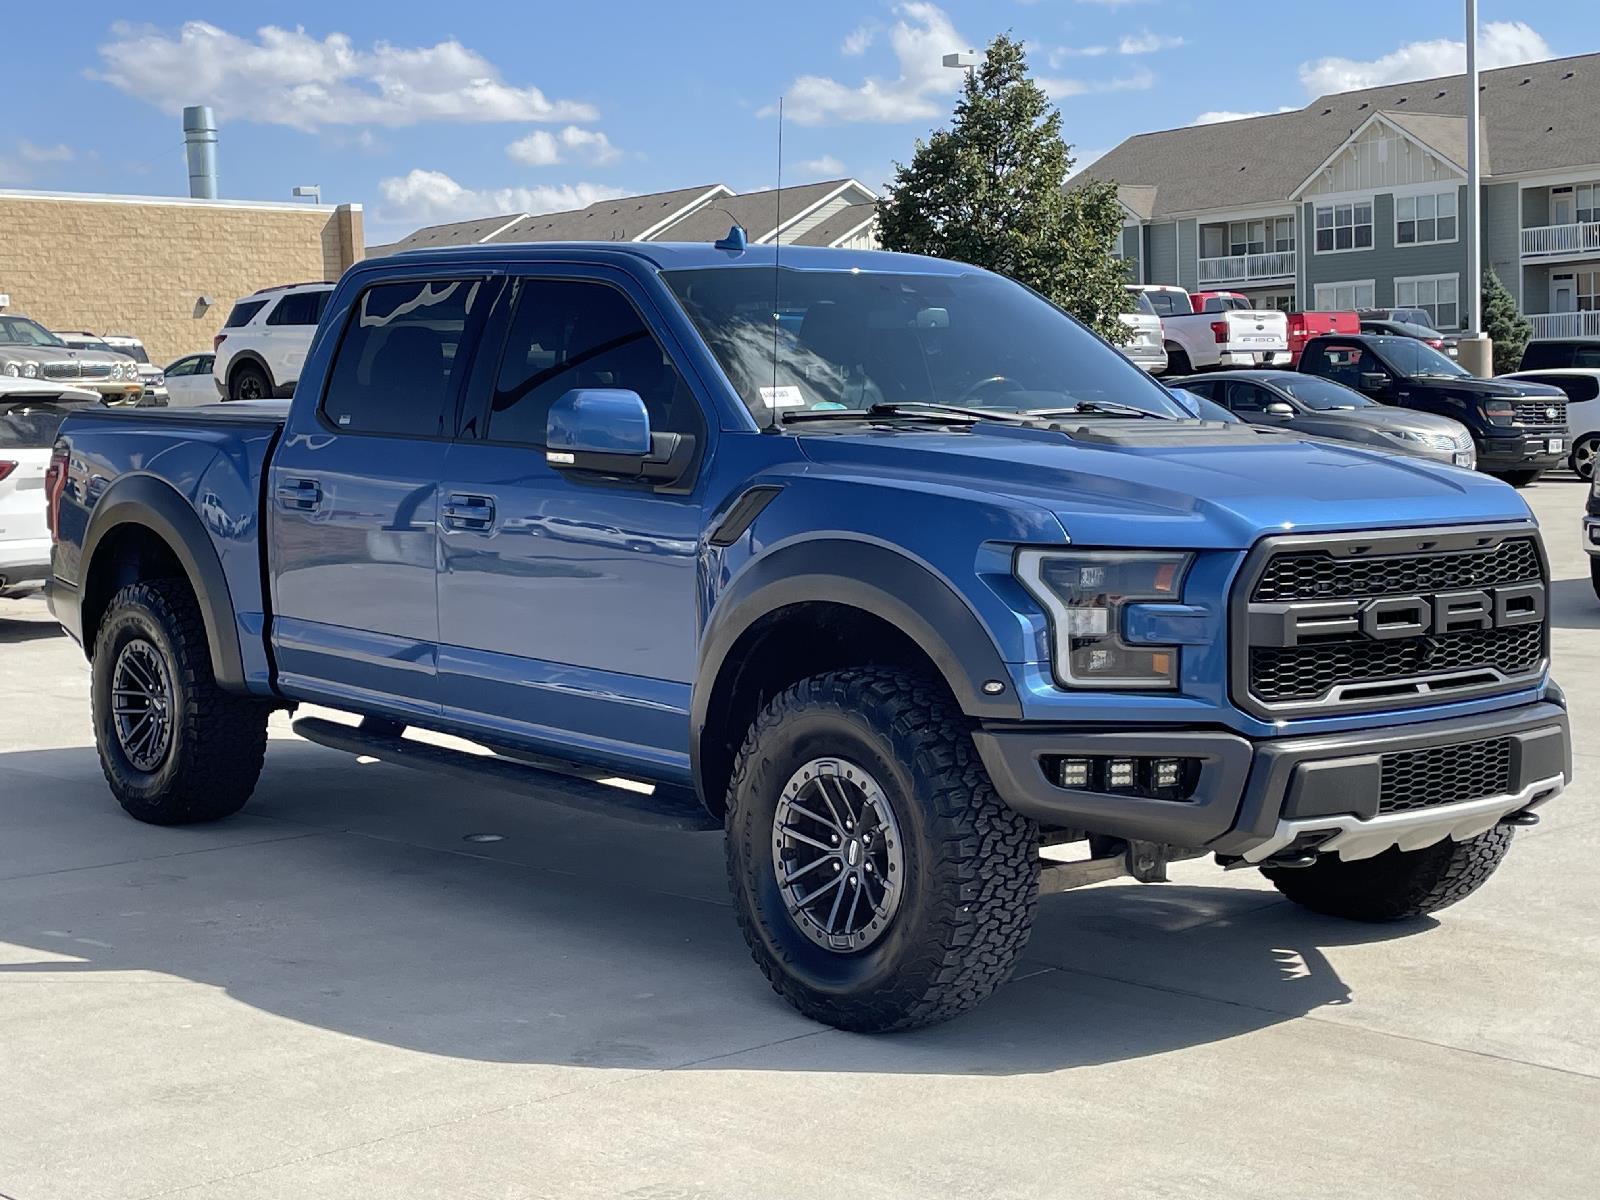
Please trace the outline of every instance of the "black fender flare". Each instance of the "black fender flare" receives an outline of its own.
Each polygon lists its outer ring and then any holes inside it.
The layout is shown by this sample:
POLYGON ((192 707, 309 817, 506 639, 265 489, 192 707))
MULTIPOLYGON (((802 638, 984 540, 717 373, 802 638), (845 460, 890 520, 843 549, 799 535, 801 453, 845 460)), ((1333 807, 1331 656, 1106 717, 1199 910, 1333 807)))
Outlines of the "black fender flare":
POLYGON ((956 591, 922 564, 877 543, 838 538, 821 538, 778 549, 751 564, 720 598, 705 628, 691 700, 690 741, 691 770, 697 782, 709 710, 731 651, 758 620, 784 607, 807 602, 830 602, 852 607, 888 621, 912 639, 936 666, 964 713, 978 719, 1019 720, 1023 713, 1000 652, 981 620, 956 591), (1000 680, 1005 687, 998 696, 984 693, 983 683, 1000 680))
POLYGON ((273 372, 262 356, 252 350, 241 350, 234 353, 228 363, 226 382, 231 397, 231 389, 234 375, 239 366, 244 363, 253 364, 263 372, 267 379, 271 395, 276 396, 279 388, 273 372))
MULTIPOLYGON (((83 543, 81 561, 85 564, 80 581, 80 602, 89 592, 96 571, 106 569, 108 564, 97 561, 100 544, 117 529, 131 524, 149 530, 164 541, 182 567, 195 594, 202 615, 216 684, 228 691, 247 691, 233 604, 220 558, 199 516, 187 499, 168 483, 152 475, 136 474, 117 478, 95 505, 83 543)), ((93 631, 84 629, 85 651, 92 653, 93 631)))

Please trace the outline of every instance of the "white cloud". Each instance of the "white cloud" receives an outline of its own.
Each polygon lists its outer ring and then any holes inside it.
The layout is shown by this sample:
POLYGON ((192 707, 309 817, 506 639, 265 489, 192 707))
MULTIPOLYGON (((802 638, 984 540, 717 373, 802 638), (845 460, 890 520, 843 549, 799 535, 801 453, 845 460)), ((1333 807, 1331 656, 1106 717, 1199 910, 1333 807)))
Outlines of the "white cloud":
MULTIPOLYGON (((1199 114, 1190 124, 1195 126, 1228 122, 1275 114, 1273 110, 1242 111, 1224 110, 1210 110, 1199 114)), ((1292 106, 1280 106, 1275 112, 1281 113, 1296 111, 1292 106)))
MULTIPOLYGON (((909 0, 895 7, 896 20, 888 32, 888 41, 897 61, 899 74, 891 80, 872 75, 854 86, 826 76, 804 75, 793 80, 785 94, 784 116, 800 125, 815 125, 848 122, 904 122, 937 116, 945 110, 944 99, 959 89, 962 73, 942 66, 942 55, 971 42, 957 32, 946 12, 926 0, 909 0)), ((776 107, 766 107, 757 114, 763 116, 775 115, 776 107)))
POLYGON ((1182 46, 1184 42, 1184 37, 1156 34, 1147 30, 1135 35, 1126 35, 1120 39, 1118 46, 1119 53, 1126 55, 1140 55, 1153 53, 1182 46))
MULTIPOLYGON (((1465 69, 1465 42, 1446 39, 1411 42, 1386 55, 1367 61, 1328 57, 1301 64, 1298 73, 1309 94, 1314 96, 1460 73, 1465 69)), ((1552 57, 1552 51, 1543 37, 1524 21, 1490 22, 1482 27, 1479 40, 1479 66, 1484 70, 1552 57)))
POLYGON ((378 183, 384 204, 377 217, 380 225, 422 225, 521 212, 536 213, 570 210, 626 194, 623 189, 590 183, 528 187, 477 189, 465 187, 443 172, 415 168, 404 176, 385 178, 378 183))
POLYGON ((864 25, 849 33, 843 43, 840 52, 847 56, 858 56, 864 53, 876 39, 880 27, 873 25, 864 25))
POLYGON ((1139 4, 1152 2, 1152 0, 1077 0, 1082 4, 1090 4, 1113 9, 1139 4))
POLYGON ((1060 68, 1067 60, 1077 57, 1100 57, 1110 53, 1110 47, 1103 45, 1090 45, 1081 47, 1062 46, 1051 49, 1046 56, 1046 61, 1051 68, 1060 68))
POLYGON ((75 153, 72 148, 64 144, 46 147, 42 147, 22 138, 17 145, 17 151, 20 158, 27 162, 39 164, 71 162, 75 157, 75 153))
POLYGON ((333 33, 319 40, 300 28, 263 27, 247 39, 202 21, 189 21, 173 37, 156 28, 120 22, 112 27, 110 40, 98 48, 105 67, 90 75, 174 114, 187 104, 208 103, 217 109, 219 118, 278 124, 309 131, 330 125, 406 126, 427 121, 474 122, 549 122, 594 120, 598 113, 585 102, 548 98, 538 87, 507 84, 492 63, 453 39, 411 49, 380 41, 363 51, 345 34, 333 33))
POLYGON ((1058 101, 1075 96, 1136 90, 1147 90, 1154 86, 1155 76, 1149 70, 1141 69, 1131 75, 1108 80, 1088 81, 1070 78, 1038 78, 1037 82, 1052 100, 1058 101))
POLYGON ((846 173, 845 164, 839 159, 831 155, 823 155, 817 158, 800 163, 799 168, 805 174, 819 179, 843 177, 846 173))
POLYGON ((593 165, 609 165, 622 157, 603 132, 568 125, 557 133, 541 130, 535 130, 506 146, 506 154, 515 161, 534 167, 545 167, 568 161, 575 157, 593 165))

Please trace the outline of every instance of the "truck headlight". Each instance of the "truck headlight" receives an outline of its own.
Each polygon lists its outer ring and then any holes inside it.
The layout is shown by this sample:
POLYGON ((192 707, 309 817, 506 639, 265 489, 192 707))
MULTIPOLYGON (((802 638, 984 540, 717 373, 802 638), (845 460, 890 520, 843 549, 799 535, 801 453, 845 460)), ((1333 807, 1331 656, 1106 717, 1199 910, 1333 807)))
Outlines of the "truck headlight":
POLYGON ((1023 549, 1017 555, 1015 570, 1018 580, 1049 615, 1054 677, 1064 688, 1169 689, 1177 687, 1179 654, 1178 646, 1131 644, 1124 640, 1124 616, 1128 605, 1141 602, 1178 602, 1193 554, 1168 552, 1094 551, 1023 549))

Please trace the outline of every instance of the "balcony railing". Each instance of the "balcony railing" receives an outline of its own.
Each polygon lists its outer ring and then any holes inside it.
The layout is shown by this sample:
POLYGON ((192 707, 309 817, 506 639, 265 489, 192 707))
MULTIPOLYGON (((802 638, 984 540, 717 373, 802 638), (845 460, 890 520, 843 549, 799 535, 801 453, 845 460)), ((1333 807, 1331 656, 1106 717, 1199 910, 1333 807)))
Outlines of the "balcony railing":
POLYGON ((1201 284, 1242 283, 1292 277, 1296 274, 1296 256, 1294 250, 1253 254, 1235 255, 1198 259, 1198 279, 1201 284))
POLYGON ((1588 336, 1600 337, 1600 311, 1578 311, 1574 312, 1528 314, 1534 338, 1558 338, 1588 336))
POLYGON ((1600 253, 1600 222, 1587 222, 1526 228, 1521 231, 1521 249, 1523 256, 1534 257, 1589 253, 1600 253))

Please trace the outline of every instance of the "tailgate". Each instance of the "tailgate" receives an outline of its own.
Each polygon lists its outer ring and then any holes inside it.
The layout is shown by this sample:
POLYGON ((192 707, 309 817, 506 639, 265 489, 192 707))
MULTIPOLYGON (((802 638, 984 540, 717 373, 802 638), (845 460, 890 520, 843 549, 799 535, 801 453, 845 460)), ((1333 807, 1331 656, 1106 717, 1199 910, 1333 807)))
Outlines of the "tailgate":
POLYGON ((1278 311, 1252 310, 1235 310, 1222 314, 1229 326, 1227 347, 1231 350, 1250 351, 1283 351, 1288 349, 1286 315, 1278 311))

